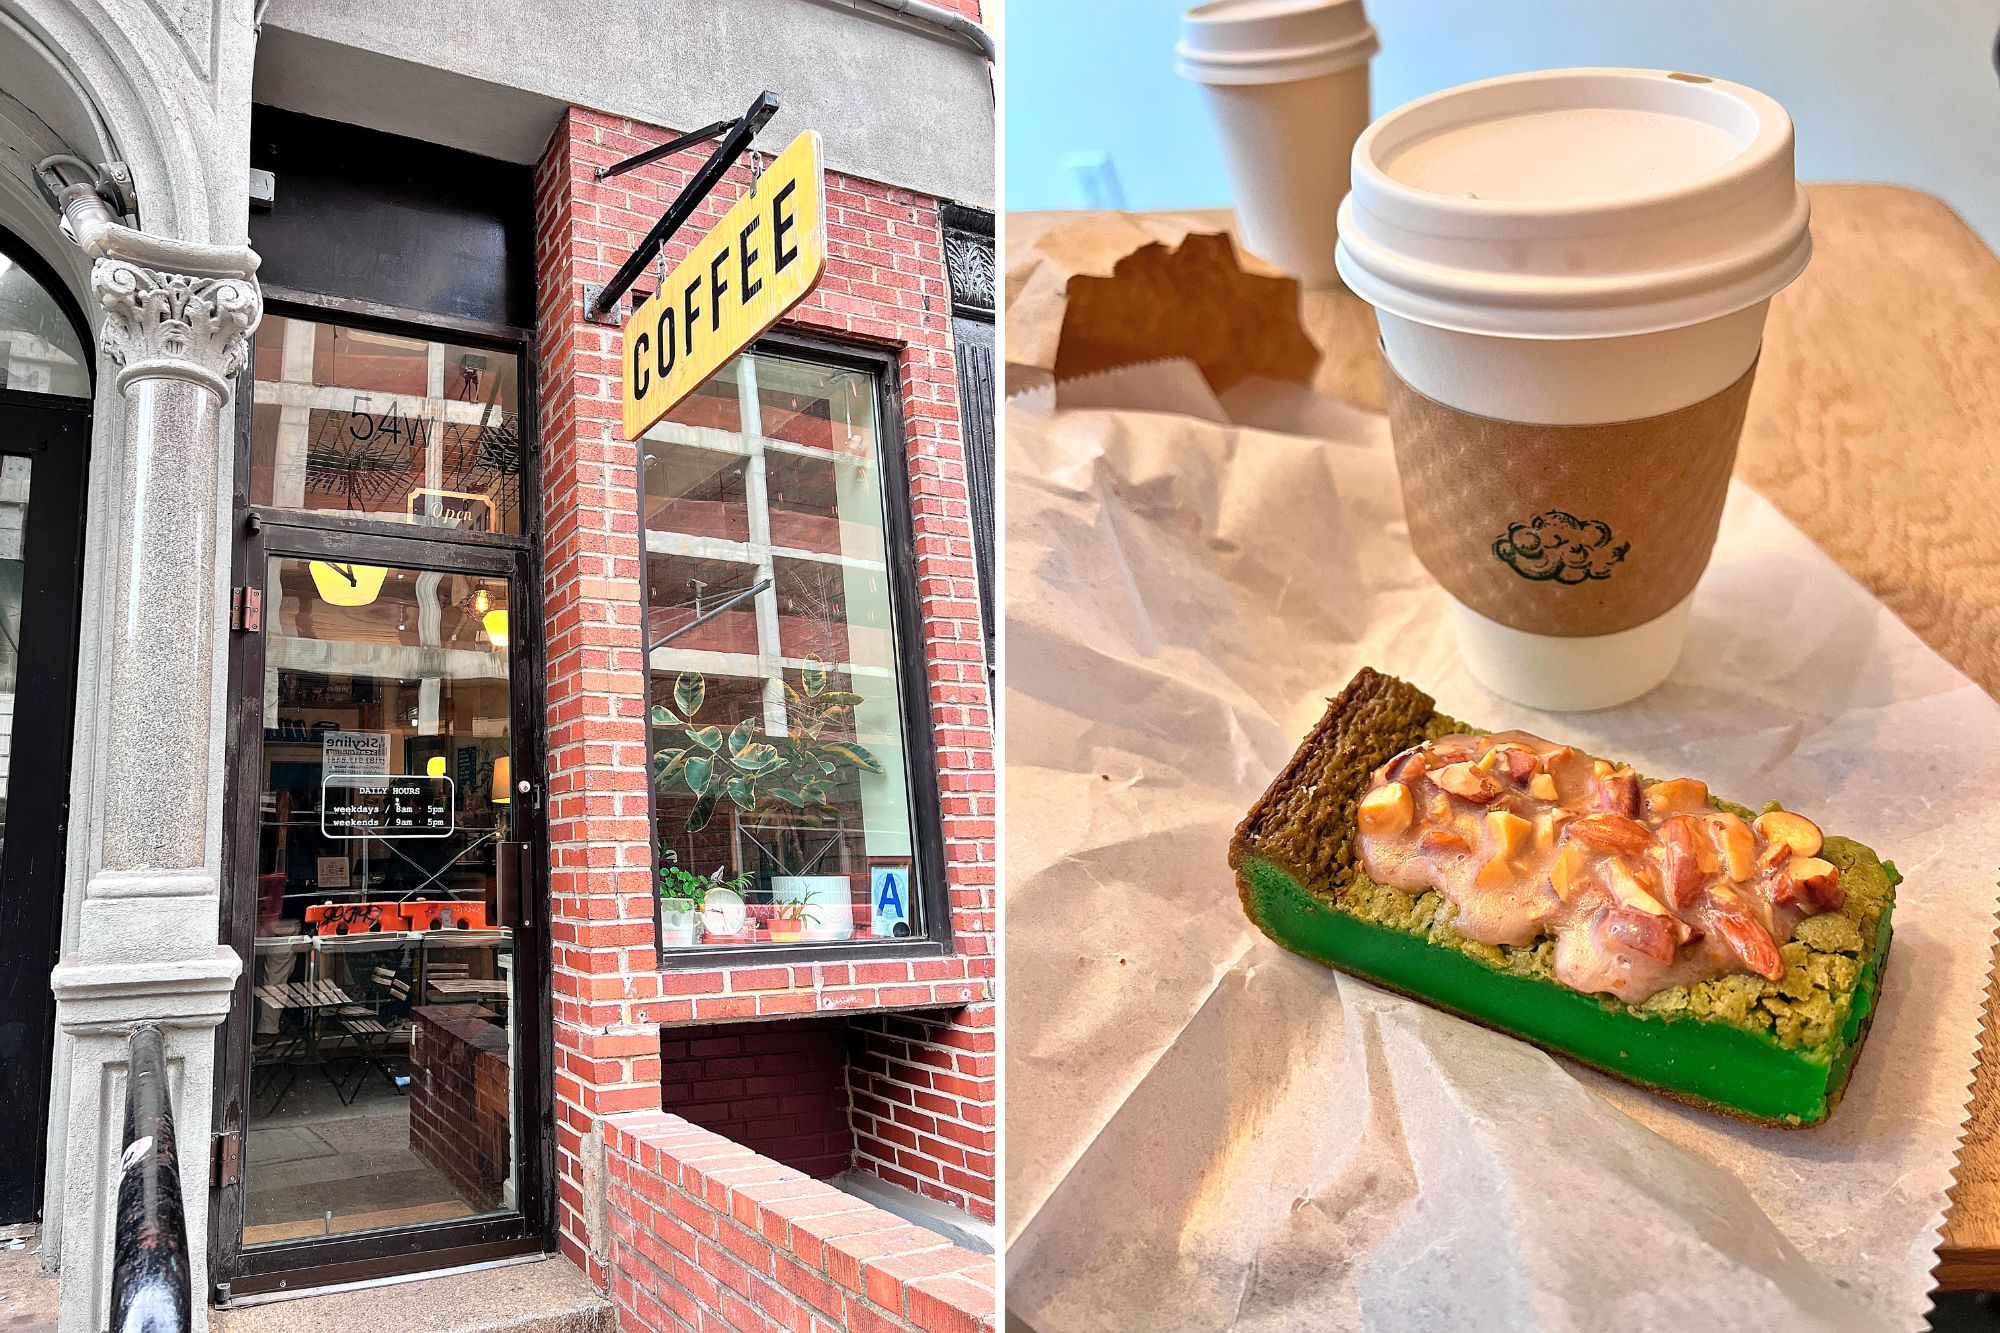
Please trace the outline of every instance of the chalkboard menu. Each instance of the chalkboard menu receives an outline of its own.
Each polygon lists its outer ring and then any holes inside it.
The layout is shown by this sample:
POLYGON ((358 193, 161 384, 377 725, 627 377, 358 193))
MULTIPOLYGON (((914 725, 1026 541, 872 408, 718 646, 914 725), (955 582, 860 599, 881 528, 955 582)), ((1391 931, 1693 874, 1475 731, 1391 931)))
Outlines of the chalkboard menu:
POLYGON ((454 792, 452 779, 446 776, 333 774, 324 779, 320 816, 322 834, 332 839, 448 837, 454 830, 454 792))

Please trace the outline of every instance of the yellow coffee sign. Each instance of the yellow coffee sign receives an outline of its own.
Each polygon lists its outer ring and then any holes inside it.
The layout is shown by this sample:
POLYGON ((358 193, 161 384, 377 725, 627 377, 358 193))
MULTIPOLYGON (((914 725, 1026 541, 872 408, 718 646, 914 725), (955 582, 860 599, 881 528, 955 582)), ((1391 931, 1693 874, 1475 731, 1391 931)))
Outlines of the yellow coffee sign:
POLYGON ((811 291, 824 271, 826 252, 823 173, 819 135, 810 129, 800 134, 771 162, 752 190, 739 199, 668 275, 660 290, 640 306, 624 325, 623 414, 626 437, 634 440, 811 291))

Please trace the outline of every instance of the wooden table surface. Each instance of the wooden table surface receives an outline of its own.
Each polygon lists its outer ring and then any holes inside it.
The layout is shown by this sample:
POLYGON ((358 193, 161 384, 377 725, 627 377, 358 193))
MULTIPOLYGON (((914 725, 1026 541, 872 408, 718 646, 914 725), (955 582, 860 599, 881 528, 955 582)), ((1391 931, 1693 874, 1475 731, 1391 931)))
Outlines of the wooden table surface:
MULTIPOLYGON (((1736 470, 1909 626, 1923 641, 2000 699, 2000 261, 1965 223, 1933 196, 1884 185, 1811 186, 1815 254, 1805 274, 1774 301, 1736 470)), ((1941 1287, 2000 1289, 2000 1007, 1990 989, 1974 1101, 1937 1274, 1941 1287)), ((1333 396, 1379 411, 1383 406, 1371 308, 1343 289, 1305 293, 1305 327, 1324 354, 1315 387, 1333 396)))

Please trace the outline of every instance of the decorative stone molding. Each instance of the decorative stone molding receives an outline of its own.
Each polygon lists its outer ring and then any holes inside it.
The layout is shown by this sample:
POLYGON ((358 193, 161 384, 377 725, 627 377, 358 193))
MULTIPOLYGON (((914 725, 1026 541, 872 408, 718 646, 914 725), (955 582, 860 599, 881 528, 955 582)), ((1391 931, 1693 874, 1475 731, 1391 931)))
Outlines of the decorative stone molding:
POLYGON ((994 245, 990 238, 966 233, 947 231, 945 235, 945 250, 954 304, 963 309, 991 313, 995 307, 996 262, 994 245))
POLYGON ((120 367, 117 382, 120 389, 138 378, 181 378, 211 389, 221 402, 229 399, 229 386, 248 356, 249 336, 261 321, 262 305, 258 284, 249 277, 215 277, 163 271, 116 258, 99 258, 92 267, 93 291, 109 315, 101 333, 101 349, 109 360, 120 367))
POLYGON ((996 309, 997 266, 995 248, 993 214, 961 205, 946 204, 941 209, 942 238, 948 279, 955 314, 991 320, 996 309))

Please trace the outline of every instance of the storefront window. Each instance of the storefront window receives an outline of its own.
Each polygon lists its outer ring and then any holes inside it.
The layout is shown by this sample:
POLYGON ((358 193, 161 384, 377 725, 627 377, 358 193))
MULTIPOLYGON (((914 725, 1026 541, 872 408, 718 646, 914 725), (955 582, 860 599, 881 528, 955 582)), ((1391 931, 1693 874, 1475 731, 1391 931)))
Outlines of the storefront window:
POLYGON ((514 535, 521 533, 521 463, 517 358, 509 353, 282 316, 266 316, 257 333, 250 483, 252 504, 322 512, 344 512, 383 521, 514 535))
POLYGON ((901 677, 892 608, 874 376, 766 354, 745 354, 683 403, 644 439, 644 514, 657 872, 664 948, 710 948, 907 939, 924 935, 901 691, 910 687, 901 677))

